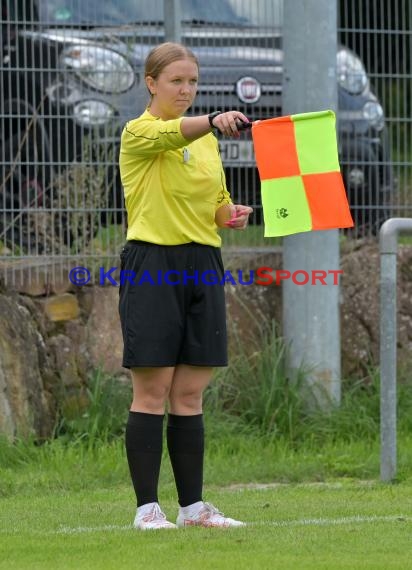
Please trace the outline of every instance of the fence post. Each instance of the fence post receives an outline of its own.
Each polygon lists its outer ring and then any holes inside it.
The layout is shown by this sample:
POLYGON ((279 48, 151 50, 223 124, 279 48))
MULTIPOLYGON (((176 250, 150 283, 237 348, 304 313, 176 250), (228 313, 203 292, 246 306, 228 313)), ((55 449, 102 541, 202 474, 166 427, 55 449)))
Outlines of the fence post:
MULTIPOLYGON (((283 115, 329 109, 337 111, 336 55, 337 51, 337 2, 332 0, 295 0, 284 3, 283 45, 284 49, 283 115)), ((288 367, 292 378, 302 365, 308 370, 306 378, 324 409, 340 402, 341 386, 339 299, 339 286, 333 284, 332 275, 328 275, 327 285, 321 284, 298 286, 289 279, 283 282, 283 333, 289 348, 288 367)), ((284 268, 290 271, 303 270, 309 273, 313 270, 339 270, 339 230, 309 232, 288 236, 283 241, 283 252, 284 268)))
POLYGON ((164 17, 165 37, 165 41, 181 43, 181 11, 180 0, 164 0, 164 17))
POLYGON ((381 456, 380 475, 382 481, 389 482, 395 478, 397 469, 396 399, 397 353, 396 347, 397 339, 397 320, 396 297, 397 275, 397 249, 398 233, 403 232, 412 233, 412 219, 402 218, 391 218, 383 223, 380 230, 380 262, 381 266, 380 277, 380 406, 381 428, 381 456))

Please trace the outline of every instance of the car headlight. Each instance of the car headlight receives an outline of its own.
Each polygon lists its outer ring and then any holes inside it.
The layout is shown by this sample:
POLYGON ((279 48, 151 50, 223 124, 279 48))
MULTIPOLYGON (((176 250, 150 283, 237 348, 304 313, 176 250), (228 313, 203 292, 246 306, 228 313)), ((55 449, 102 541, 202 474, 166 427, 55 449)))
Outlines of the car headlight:
POLYGON ((131 66, 123 56, 112 50, 93 45, 80 45, 70 47, 62 53, 62 62, 64 66, 72 70, 85 82, 94 89, 109 93, 119 93, 130 89, 135 80, 134 72, 131 66))
POLYGON ((382 130, 384 126, 384 112, 380 104, 376 102, 368 101, 364 106, 362 111, 364 118, 368 120, 372 126, 378 130, 382 130))
POLYGON ((105 124, 114 117, 115 112, 113 107, 103 101, 93 100, 83 100, 74 105, 73 110, 73 115, 76 121, 84 127, 100 126, 105 124))
POLYGON ((337 53, 337 71, 338 81, 341 86, 351 94, 357 94, 362 93, 368 84, 368 78, 363 63, 355 54, 346 48, 341 48, 337 53))

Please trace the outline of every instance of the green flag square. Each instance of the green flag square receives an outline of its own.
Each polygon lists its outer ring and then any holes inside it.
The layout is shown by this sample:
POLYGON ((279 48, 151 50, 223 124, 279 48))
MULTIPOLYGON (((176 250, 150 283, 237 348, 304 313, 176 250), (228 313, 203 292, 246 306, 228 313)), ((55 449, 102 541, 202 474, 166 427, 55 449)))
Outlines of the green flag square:
POLYGON ((300 170, 301 175, 329 172, 332 171, 340 171, 337 146, 335 123, 335 114, 331 111, 323 111, 325 112, 296 115, 292 116, 295 129, 295 138, 300 170))
POLYGON ((261 190, 265 229, 264 237, 273 237, 293 234, 301 232, 310 231, 312 227, 311 220, 311 215, 302 178, 299 176, 291 177, 263 180, 261 184, 261 190))

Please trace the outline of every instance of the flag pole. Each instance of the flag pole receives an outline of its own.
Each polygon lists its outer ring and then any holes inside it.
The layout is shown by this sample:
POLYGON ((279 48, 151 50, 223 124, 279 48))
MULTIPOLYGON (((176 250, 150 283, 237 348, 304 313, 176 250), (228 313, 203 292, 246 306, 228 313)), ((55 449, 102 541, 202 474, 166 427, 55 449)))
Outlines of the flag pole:
MULTIPOLYGON (((341 391, 341 365, 339 299, 339 285, 333 284, 333 275, 329 274, 326 285, 317 284, 297 285, 291 280, 283 281, 283 334, 288 346, 288 369, 291 377, 296 378, 299 371, 303 372, 306 384, 324 409, 328 409, 340 403, 341 391)), ((283 104, 282 114, 286 115, 330 109, 337 112, 337 89, 336 66, 337 40, 337 0, 292 0, 284 3, 283 47, 284 51, 283 104)), ((290 271, 339 270, 339 230, 309 232, 288 236, 283 239, 283 269, 290 271)))

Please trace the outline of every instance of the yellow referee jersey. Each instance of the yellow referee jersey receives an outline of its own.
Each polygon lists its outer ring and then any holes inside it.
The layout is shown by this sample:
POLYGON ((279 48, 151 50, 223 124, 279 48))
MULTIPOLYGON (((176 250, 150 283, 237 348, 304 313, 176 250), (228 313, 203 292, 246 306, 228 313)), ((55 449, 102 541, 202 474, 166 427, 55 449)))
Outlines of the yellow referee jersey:
POLYGON ((226 187, 226 183, 216 137, 211 133, 191 142, 187 141, 181 133, 181 118, 165 121, 153 116, 147 109, 141 116, 127 123, 122 133, 119 163, 121 178, 124 189, 128 221, 127 240, 136 239, 164 245, 172 245, 194 242, 218 247, 222 243, 214 220, 216 208, 232 202, 226 187))

